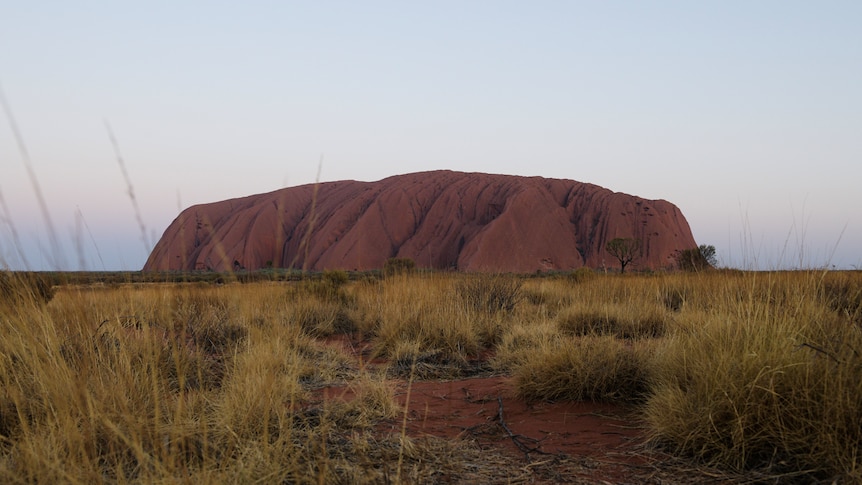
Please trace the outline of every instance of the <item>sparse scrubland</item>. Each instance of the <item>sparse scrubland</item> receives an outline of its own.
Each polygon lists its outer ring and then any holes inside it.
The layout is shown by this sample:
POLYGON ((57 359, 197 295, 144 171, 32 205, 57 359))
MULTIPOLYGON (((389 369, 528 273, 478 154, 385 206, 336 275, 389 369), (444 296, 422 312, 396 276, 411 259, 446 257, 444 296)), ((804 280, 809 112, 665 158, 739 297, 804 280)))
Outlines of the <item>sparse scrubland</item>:
POLYGON ((394 382, 494 374, 511 376, 518 396, 528 400, 593 400, 623 404, 639 418, 650 441, 643 451, 660 450, 690 464, 781 481, 862 481, 862 279, 860 272, 713 272, 607 276, 586 271, 542 277, 415 272, 411 270, 367 277, 331 272, 298 281, 204 283, 78 284, 50 287, 36 276, 0 272, 0 482, 366 483, 463 481, 505 481, 500 459, 465 440, 410 436, 402 430, 405 411, 396 398, 394 382), (331 341, 343 333, 368 344, 368 352, 353 355, 331 341), (349 392, 351 400, 331 395, 349 392))

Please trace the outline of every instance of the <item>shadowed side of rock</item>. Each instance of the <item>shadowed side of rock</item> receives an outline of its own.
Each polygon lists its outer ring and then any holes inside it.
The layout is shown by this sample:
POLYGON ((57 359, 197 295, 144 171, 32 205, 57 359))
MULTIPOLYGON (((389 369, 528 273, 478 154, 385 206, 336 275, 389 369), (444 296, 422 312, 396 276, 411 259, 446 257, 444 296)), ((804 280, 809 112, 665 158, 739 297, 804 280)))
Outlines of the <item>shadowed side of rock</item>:
POLYGON ((672 265, 676 251, 697 246, 687 222, 678 208, 665 200, 650 200, 611 191, 594 185, 568 180, 442 171, 398 175, 376 182, 340 181, 288 188, 264 194, 193 206, 183 211, 168 227, 145 264, 144 271, 258 269, 268 267, 363 270, 381 268, 388 257, 412 258, 419 267, 468 271, 531 272, 538 270, 568 270, 585 266, 614 268, 617 262, 603 250, 607 241, 616 237, 640 239, 644 254, 635 262, 636 268, 662 268, 672 265))

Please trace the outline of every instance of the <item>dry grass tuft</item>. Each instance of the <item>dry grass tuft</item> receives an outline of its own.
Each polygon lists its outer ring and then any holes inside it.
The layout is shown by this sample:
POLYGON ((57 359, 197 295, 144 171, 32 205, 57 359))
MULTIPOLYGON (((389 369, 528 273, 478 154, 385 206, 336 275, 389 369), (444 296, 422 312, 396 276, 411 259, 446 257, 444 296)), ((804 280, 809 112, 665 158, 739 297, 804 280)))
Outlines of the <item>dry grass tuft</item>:
POLYGON ((459 282, 456 286, 457 293, 469 310, 479 313, 492 314, 501 313, 512 313, 522 297, 521 293, 522 281, 516 277, 500 275, 473 275, 459 282))
POLYGON ((378 284, 364 286, 356 295, 359 316, 357 326, 360 332, 373 337, 375 354, 396 361, 395 368, 404 370, 404 362, 433 357, 439 363, 465 363, 483 347, 483 340, 479 331, 481 324, 479 320, 473 320, 458 299, 453 298, 455 282, 451 278, 396 275, 378 284))
POLYGON ((635 345, 627 344, 613 337, 603 336, 587 336, 578 338, 564 338, 551 344, 538 347, 530 358, 516 367, 513 372, 518 396, 528 400, 589 400, 603 402, 634 403, 642 402, 649 388, 649 361, 654 347, 640 342, 635 345))
POLYGON ((664 335, 666 330, 665 316, 662 312, 654 310, 645 310, 639 315, 627 315, 615 308, 606 308, 602 310, 589 309, 583 310, 571 309, 561 314, 558 318, 559 327, 561 332, 568 335, 582 336, 597 335, 608 335, 623 339, 655 338, 664 335))

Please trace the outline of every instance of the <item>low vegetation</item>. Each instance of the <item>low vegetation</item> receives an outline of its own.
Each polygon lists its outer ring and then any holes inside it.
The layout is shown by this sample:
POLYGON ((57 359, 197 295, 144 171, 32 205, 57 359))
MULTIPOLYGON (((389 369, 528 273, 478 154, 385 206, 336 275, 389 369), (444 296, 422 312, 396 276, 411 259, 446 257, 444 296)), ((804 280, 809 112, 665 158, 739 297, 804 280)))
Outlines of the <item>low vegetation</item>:
POLYGON ((383 277, 330 272, 300 279, 224 276, 219 281, 178 283, 171 277, 152 283, 64 281, 21 273, 0 274, 0 482, 108 482, 429 483, 476 476, 480 452, 465 441, 410 437, 400 430, 405 411, 395 397, 394 380, 445 379, 492 374, 511 376, 517 393, 526 400, 593 400, 623 404, 641 417, 653 447, 698 465, 740 472, 753 470, 774 480, 862 480, 862 276, 859 272, 742 273, 718 270, 646 275, 605 275, 582 270, 572 275, 533 277, 419 272, 399 267, 383 277), (344 334, 368 343, 370 352, 357 357, 330 341, 344 334), (325 398, 334 385, 356 397, 350 400, 325 398))
POLYGON ((686 271, 701 271, 717 267, 717 259, 715 246, 709 245, 701 245, 695 248, 687 249, 678 252, 676 258, 677 268, 686 271))

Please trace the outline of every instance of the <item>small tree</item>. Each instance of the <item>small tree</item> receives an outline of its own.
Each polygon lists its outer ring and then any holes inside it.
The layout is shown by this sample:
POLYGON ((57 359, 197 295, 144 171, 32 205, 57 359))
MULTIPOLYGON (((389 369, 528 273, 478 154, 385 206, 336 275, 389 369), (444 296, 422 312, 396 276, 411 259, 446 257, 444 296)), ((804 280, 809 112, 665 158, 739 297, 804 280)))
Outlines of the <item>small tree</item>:
POLYGON ((716 267, 718 263, 716 251, 715 247, 711 245, 699 245, 698 249, 701 255, 705 260, 710 267, 716 267))
POLYGON ((636 257, 640 255, 641 249, 641 245, 639 240, 631 238, 615 238, 609 241, 608 241, 605 247, 606 251, 616 258, 620 263, 621 269, 621 273, 624 273, 626 266, 633 261, 636 257))
POLYGON ((717 264, 716 250, 714 246, 710 245, 700 245, 699 247, 679 251, 676 258, 679 269, 686 271, 699 271, 714 268, 717 264))

